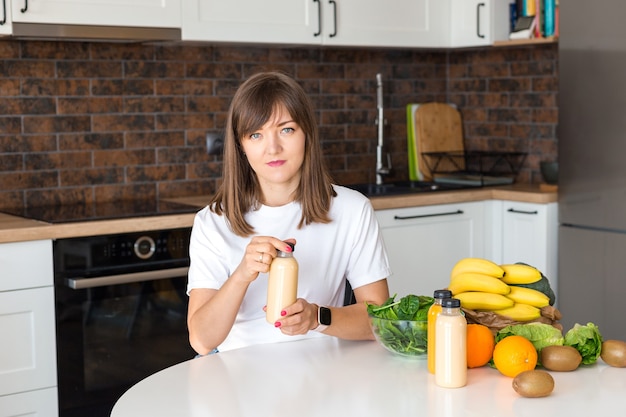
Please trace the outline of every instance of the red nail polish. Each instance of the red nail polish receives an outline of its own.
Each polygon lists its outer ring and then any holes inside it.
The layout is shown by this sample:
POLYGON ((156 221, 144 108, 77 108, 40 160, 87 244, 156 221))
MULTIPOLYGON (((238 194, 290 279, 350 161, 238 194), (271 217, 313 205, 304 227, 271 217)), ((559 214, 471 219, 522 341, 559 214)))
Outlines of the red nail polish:
POLYGON ((275 327, 277 327, 277 328, 281 326, 281 323, 279 322, 275 322, 275 327))
POLYGON ((287 314, 287 312, 283 310, 282 310, 280 314, 282 315, 280 316, 286 316, 287 314))
POLYGON ((287 245, 285 249, 285 252, 292 252, 292 247, 289 245, 287 245))

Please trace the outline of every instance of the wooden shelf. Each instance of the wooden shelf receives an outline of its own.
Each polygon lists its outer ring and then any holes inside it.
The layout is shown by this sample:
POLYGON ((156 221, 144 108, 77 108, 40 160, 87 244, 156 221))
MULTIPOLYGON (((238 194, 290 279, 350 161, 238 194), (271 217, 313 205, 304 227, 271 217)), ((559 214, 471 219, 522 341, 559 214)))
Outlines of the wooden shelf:
POLYGON ((543 44, 558 43, 558 37, 547 37, 545 38, 541 38, 519 39, 514 40, 498 41, 494 42, 493 46, 496 47, 513 46, 532 45, 543 44))

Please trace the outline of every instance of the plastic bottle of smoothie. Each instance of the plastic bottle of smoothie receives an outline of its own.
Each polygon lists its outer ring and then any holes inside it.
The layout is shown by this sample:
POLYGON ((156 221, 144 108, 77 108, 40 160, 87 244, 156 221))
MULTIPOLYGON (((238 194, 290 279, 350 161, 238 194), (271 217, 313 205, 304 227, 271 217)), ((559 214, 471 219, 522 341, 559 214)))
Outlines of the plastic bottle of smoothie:
POLYGON ((445 298, 442 303, 442 312, 436 317, 435 364, 435 381, 438 386, 449 388, 456 388, 465 386, 467 381, 466 339, 467 325, 466 319, 461 313, 460 308, 461 304, 459 299, 453 298, 445 298))
POLYGON ((266 319, 269 323, 273 324, 280 319, 282 310, 296 301, 297 295, 298 273, 298 264, 296 260, 293 256, 294 244, 287 242, 292 247, 292 252, 288 252, 278 251, 277 257, 274 258, 270 266, 268 284, 266 311, 266 319))
POLYGON ((448 290, 434 290, 434 301, 429 309, 427 319, 427 356, 428 370, 431 374, 435 374, 435 327, 436 319, 442 309, 442 300, 446 298, 452 298, 452 293, 448 290))

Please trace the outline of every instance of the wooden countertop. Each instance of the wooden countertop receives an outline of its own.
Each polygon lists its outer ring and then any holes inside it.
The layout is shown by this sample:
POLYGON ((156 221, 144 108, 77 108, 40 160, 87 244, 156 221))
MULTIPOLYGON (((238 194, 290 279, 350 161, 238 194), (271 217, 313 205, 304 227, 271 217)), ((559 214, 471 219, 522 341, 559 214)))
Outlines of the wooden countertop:
POLYGON ((492 200, 503 200, 544 204, 557 202, 558 193, 553 190, 544 190, 535 185, 512 185, 508 186, 488 187, 476 189, 469 189, 450 191, 441 191, 430 193, 422 193, 406 195, 371 198, 372 204, 375 210, 410 207, 477 201, 492 200))
MULTIPOLYGON (((114 233, 128 233, 182 227, 192 227, 195 213, 108 220, 55 224, 26 219, 8 214, 0 213, 0 243, 100 235, 114 233)), ((544 190, 535 185, 521 185, 516 185, 466 190, 450 191, 372 198, 372 204, 375 210, 420 206, 487 200, 493 199, 545 204, 557 201, 557 192, 553 190, 544 190)), ((199 209, 205 206, 208 201, 208 196, 195 196, 167 199, 195 206, 199 209)))

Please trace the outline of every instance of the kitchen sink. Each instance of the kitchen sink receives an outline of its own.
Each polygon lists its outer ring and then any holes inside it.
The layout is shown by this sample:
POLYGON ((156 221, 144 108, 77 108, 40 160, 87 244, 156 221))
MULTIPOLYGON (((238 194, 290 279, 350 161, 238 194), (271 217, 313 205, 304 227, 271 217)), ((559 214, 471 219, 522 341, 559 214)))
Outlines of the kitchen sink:
POLYGON ((395 182, 384 183, 379 185, 374 183, 352 184, 346 185, 346 187, 356 190, 369 197, 391 196, 398 195, 440 191, 464 189, 469 188, 476 188, 476 186, 470 186, 462 184, 453 184, 424 181, 399 181, 395 182))

